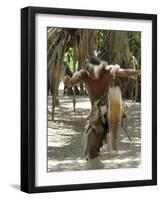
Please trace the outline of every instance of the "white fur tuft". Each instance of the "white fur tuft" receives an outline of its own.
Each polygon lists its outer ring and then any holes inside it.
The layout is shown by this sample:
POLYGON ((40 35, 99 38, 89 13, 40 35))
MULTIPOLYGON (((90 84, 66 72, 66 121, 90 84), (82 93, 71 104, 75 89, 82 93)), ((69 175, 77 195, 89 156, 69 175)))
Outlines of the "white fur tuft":
POLYGON ((113 76, 115 76, 117 71, 120 69, 120 66, 117 64, 113 65, 109 65, 108 67, 111 69, 110 72, 113 76))
POLYGON ((122 109, 122 98, 121 91, 119 87, 112 87, 114 88, 110 88, 108 94, 109 107, 108 112, 108 117, 109 119, 111 118, 115 118, 111 120, 120 121, 121 123, 122 109))
POLYGON ((117 132, 118 124, 121 123, 122 113, 122 100, 121 91, 119 87, 113 87, 115 88, 110 88, 108 94, 108 104, 109 106, 108 111, 108 115, 109 133, 109 150, 116 150, 117 142, 117 132))
POLYGON ((100 70, 101 64, 99 65, 95 65, 94 68, 94 73, 95 79, 99 79, 100 74, 100 70))

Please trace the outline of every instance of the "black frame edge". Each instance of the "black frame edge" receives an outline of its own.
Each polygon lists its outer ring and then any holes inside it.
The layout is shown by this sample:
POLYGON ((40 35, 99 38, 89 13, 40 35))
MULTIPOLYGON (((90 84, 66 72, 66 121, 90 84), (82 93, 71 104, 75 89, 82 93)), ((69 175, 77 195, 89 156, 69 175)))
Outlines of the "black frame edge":
POLYGON ((142 20, 140 19, 147 20, 152 20, 155 15, 156 17, 156 14, 142 13, 137 13, 125 12, 111 11, 99 10, 95 10, 77 9, 65 8, 47 7, 40 7, 30 6, 28 7, 24 7, 30 9, 35 13, 48 14, 54 14, 67 15, 80 16, 103 17, 116 18, 133 19, 137 19, 142 20))
POLYGON ((25 192, 27 192, 29 187, 29 183, 28 176, 29 176, 28 169, 28 124, 28 78, 28 9, 26 8, 22 9, 21 10, 21 190, 25 192))
POLYGON ((152 161, 152 178, 154 185, 157 185, 157 15, 153 15, 152 22, 152 156, 153 160, 152 161))
POLYGON ((35 63, 35 51, 34 46, 35 48, 34 40, 35 42, 34 29, 34 17, 33 13, 29 7, 21 9, 21 185, 20 190, 31 194, 34 190, 35 184, 35 67, 34 69, 35 63))
POLYGON ((88 190, 103 189, 118 188, 131 187, 135 187, 148 186, 157 185, 151 180, 139 180, 137 181, 126 181, 118 182, 100 183, 95 183, 79 184, 69 185, 51 186, 45 186, 35 187, 33 191, 31 192, 36 193, 55 192, 75 191, 88 190))

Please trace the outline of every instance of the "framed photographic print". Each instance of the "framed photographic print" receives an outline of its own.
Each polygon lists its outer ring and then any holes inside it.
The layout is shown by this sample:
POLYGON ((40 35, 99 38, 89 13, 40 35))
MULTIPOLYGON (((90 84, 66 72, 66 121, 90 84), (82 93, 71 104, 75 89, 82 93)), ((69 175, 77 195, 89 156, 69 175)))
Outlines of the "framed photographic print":
POLYGON ((107 188, 157 185, 157 16, 153 14, 145 14, 99 11, 34 7, 21 8, 21 190, 30 193, 107 188))

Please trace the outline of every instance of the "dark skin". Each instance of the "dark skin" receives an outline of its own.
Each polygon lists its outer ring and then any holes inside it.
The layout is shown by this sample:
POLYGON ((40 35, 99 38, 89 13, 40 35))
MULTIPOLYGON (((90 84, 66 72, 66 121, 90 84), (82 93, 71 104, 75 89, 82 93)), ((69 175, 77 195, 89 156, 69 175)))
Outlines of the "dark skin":
MULTIPOLYGON (((72 78, 68 76, 65 76, 64 80, 64 84, 69 87, 73 86, 81 82, 82 81, 84 81, 85 84, 88 92, 89 97, 91 101, 95 100, 103 94, 105 90, 108 92, 108 89, 112 86, 113 80, 113 76, 110 71, 110 69, 103 69, 98 80, 92 78, 88 76, 83 77, 85 78, 78 77, 72 78)), ((120 69, 116 72, 115 77, 123 78, 127 78, 139 76, 141 75, 141 72, 139 71, 128 69, 120 69)), ((93 77, 92 71, 90 75, 93 77)))
MULTIPOLYGON (((68 76, 65 76, 64 80, 64 84, 69 87, 70 87, 74 86, 82 81, 84 82, 92 105, 92 102, 98 99, 104 94, 108 94, 108 91, 111 86, 112 88, 113 80, 114 77, 112 72, 111 74, 111 68, 107 66, 102 68, 99 76, 99 80, 94 78, 94 74, 91 70, 89 74, 85 70, 82 74, 81 72, 81 76, 74 77, 72 78, 68 76)), ((97 157, 98 155, 99 150, 102 145, 103 136, 99 134, 95 134, 94 132, 88 135, 88 142, 86 152, 87 156, 89 159, 93 159, 97 157)), ((142 72, 129 69, 123 70, 125 69, 119 69, 115 74, 114 73, 115 77, 123 78, 127 78, 139 76, 142 74, 140 73, 142 72)))

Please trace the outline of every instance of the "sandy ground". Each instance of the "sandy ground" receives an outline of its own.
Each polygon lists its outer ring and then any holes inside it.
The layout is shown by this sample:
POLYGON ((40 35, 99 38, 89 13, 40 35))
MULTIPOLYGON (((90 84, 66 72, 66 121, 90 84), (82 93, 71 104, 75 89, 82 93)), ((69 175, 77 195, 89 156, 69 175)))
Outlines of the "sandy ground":
MULTIPOLYGON (((83 148, 83 134, 85 129, 86 119, 90 109, 90 103, 88 97, 82 96, 76 96, 76 113, 73 112, 72 96, 62 96, 62 89, 60 86, 60 106, 56 108, 55 113, 55 120, 51 122, 51 116, 52 115, 48 114, 48 172, 59 171, 64 171, 83 170, 86 162, 84 155, 83 148)), ((127 168, 135 168, 140 166, 141 162, 140 156, 141 152, 141 121, 140 117, 141 113, 141 103, 133 103, 130 101, 126 101, 129 107, 128 113, 128 117, 125 121, 125 126, 129 136, 133 139, 132 143, 127 137, 122 127, 119 127, 118 134, 118 151, 112 154, 112 157, 107 150, 107 144, 104 145, 100 153, 100 157, 104 164, 106 169, 127 168)), ((51 113, 51 95, 48 98, 48 109, 51 113)))

